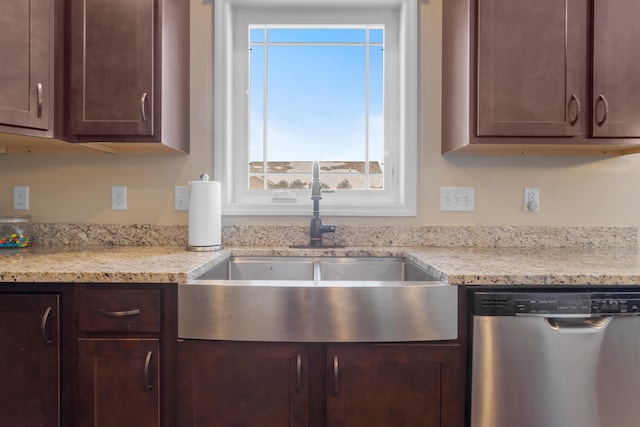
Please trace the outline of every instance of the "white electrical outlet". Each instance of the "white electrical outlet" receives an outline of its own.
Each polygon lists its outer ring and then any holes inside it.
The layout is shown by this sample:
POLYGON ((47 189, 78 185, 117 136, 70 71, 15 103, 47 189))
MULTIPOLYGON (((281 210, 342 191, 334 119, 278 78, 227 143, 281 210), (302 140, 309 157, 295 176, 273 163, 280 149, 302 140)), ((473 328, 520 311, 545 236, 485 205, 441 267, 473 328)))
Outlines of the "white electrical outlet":
POLYGON ((174 211, 188 211, 189 203, 189 188, 186 186, 175 186, 174 191, 174 211))
POLYGON ((13 210, 29 210, 29 186, 21 186, 15 185, 13 188, 13 210))
POLYGON ((524 195, 523 204, 525 212, 538 212, 540 209, 540 197, 538 188, 524 188, 524 195))
POLYGON ((127 210, 127 186, 112 186, 112 210, 127 210))
POLYGON ((475 207, 474 206, 475 202, 474 189, 473 187, 440 187, 440 211, 456 211, 461 212, 465 211, 469 212, 474 211, 475 207))

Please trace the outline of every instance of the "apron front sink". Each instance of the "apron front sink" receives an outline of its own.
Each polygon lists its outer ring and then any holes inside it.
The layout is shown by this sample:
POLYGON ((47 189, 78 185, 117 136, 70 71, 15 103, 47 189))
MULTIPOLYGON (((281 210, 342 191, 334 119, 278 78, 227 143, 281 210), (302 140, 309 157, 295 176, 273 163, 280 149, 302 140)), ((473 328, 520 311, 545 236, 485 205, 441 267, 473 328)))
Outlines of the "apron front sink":
POLYGON ((439 281, 422 268, 405 258, 347 257, 231 257, 192 282, 178 285, 178 338, 187 339, 294 342, 395 342, 449 340, 457 338, 458 320, 458 288, 439 281))

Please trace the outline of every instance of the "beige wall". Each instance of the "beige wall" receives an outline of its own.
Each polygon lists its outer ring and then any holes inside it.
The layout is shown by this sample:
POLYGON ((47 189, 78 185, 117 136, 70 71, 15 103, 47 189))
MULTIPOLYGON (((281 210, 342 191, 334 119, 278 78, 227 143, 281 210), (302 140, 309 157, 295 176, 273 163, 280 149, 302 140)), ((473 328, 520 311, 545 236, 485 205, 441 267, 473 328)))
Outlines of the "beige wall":
MULTIPOLYGON (((421 8, 422 43, 421 47, 420 132, 418 217, 412 218, 324 218, 336 224, 383 224, 474 225, 640 225, 640 193, 636 188, 640 178, 640 155, 615 158, 589 157, 527 157, 513 156, 457 157, 440 155, 441 8, 443 0, 423 0, 421 8), (448 213, 439 211, 439 186, 475 186, 476 210, 472 213, 448 213), (522 209, 522 192, 524 186, 541 188, 540 213, 524 213, 522 209)), ((212 0, 191 0, 191 155, 185 155, 0 155, 0 214, 18 214, 11 210, 13 185, 30 185, 30 213, 36 222, 81 223, 143 223, 160 224, 187 223, 187 213, 173 211, 173 187, 197 178, 203 171, 213 175, 212 122, 213 52, 212 43, 212 0), (110 209, 111 185, 128 185, 128 211, 114 211, 110 209)), ((224 217, 223 223, 268 223, 307 224, 308 217, 273 218, 255 217, 224 217)))

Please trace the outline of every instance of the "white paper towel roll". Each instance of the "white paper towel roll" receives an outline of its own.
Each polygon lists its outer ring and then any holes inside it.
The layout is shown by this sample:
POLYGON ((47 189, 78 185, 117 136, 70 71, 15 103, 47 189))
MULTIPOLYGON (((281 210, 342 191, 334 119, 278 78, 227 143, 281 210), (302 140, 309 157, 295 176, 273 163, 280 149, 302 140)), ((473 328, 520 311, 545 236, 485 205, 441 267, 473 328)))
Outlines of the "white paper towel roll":
POLYGON ((188 182, 190 189, 188 219, 188 246, 196 248, 221 247, 221 186, 220 182, 202 180, 188 182))

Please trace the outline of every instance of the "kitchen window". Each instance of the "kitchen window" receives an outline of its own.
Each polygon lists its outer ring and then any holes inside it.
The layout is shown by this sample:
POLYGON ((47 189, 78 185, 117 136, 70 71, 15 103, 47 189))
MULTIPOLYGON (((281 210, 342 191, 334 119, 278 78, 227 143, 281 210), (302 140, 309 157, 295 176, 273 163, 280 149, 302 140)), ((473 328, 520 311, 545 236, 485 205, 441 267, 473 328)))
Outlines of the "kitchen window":
POLYGON ((265 0, 216 0, 215 20, 215 179, 223 183, 223 213, 230 215, 309 215, 311 211, 310 186, 313 161, 319 161, 323 188, 321 211, 324 215, 415 216, 417 168, 417 5, 415 0, 345 0, 341 1, 265 0))

